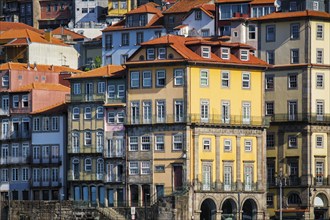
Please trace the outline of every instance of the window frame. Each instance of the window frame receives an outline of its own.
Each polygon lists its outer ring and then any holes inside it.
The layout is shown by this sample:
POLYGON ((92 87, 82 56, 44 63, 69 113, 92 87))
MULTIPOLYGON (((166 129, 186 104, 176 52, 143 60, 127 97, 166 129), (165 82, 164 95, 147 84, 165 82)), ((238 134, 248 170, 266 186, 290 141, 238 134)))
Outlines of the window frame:
POLYGON ((132 152, 137 151, 139 150, 139 140, 138 136, 129 136, 129 151, 134 151, 132 152), (134 140, 132 139, 137 140, 133 142, 132 140, 134 140), (134 148, 132 147, 133 145, 134 147, 134 148))
POLYGON ((290 49, 290 63, 293 64, 298 64, 299 62, 300 57, 299 56, 299 48, 292 48, 294 49, 290 49))
POLYGON ((166 59, 166 48, 165 47, 161 47, 157 49, 158 54, 157 59, 163 60, 166 59))
POLYGON ((274 106, 274 101, 266 101, 265 104, 265 115, 268 116, 273 116, 274 114, 274 112, 275 108, 274 110, 275 104, 274 106), (271 107, 273 108, 268 108, 271 107))
POLYGON ((322 135, 316 135, 315 138, 315 144, 316 148, 324 148, 324 136, 322 135), (320 141, 319 139, 320 137, 320 141))
POLYGON ((323 89, 324 87, 324 74, 322 73, 316 73, 316 88, 323 89), (321 82, 319 81, 320 79, 321 77, 321 82))
POLYGON ((246 139, 248 140, 244 140, 244 151, 247 152, 252 152, 253 145, 253 141, 250 139, 246 139))
POLYGON ((139 162, 135 161, 130 161, 129 164, 129 175, 139 175, 139 162), (134 166, 131 165, 135 164, 134 165, 134 166))
POLYGON ((84 146, 91 146, 92 144, 92 132, 90 131, 85 131, 84 134, 84 146))
POLYGON ((155 60, 155 48, 147 48, 146 51, 146 56, 147 60, 155 60))
POLYGON ((172 150, 175 151, 179 151, 183 150, 183 140, 184 138, 182 133, 175 133, 177 134, 173 134, 172 137, 172 150), (178 146, 180 145, 182 146, 178 148, 177 146, 178 146), (177 138, 179 139, 176 139, 177 138))
POLYGON ((316 48, 316 63, 319 64, 323 64, 324 60, 324 50, 321 48, 316 48))
POLYGON ((80 118, 80 108, 78 107, 73 107, 72 110, 72 120, 79 120, 80 118))
POLYGON ((165 135, 163 134, 155 134, 155 151, 165 151, 165 135), (161 139, 158 139, 159 138, 161 139), (159 147, 160 146, 162 147, 159 147))
POLYGON ((174 86, 180 86, 184 85, 184 70, 179 68, 180 69, 174 69, 174 86), (181 74, 178 74, 179 73, 181 74))
POLYGON ((131 71, 130 74, 130 88, 134 89, 135 88, 139 88, 140 86, 140 72, 138 71, 131 71), (134 80, 133 77, 133 73, 136 77, 134 80))
POLYGON ((299 147, 298 146, 297 139, 298 141, 298 139, 296 135, 288 135, 288 148, 290 149, 299 147))
POLYGON ((319 40, 323 40, 324 38, 324 24, 317 24, 316 27, 316 39, 319 40), (321 30, 318 28, 321 27, 321 30))
POLYGON ((250 72, 242 72, 242 89, 250 89, 251 87, 251 76, 250 72), (243 77, 246 76, 244 77, 248 76, 248 79, 243 77))
POLYGON ((127 33, 122 33, 121 36, 121 46, 129 46, 129 33, 125 32, 127 33))
POLYGON ((276 40, 276 26, 274 25, 266 25, 266 42, 275 42, 276 40), (273 30, 272 31, 272 32, 269 31, 273 30))
POLYGON ((231 152, 232 150, 232 140, 230 139, 225 139, 223 140, 224 152, 231 152))
POLYGON ((148 70, 144 70, 142 73, 142 87, 145 88, 151 88, 152 86, 152 71, 148 70), (147 78, 145 75, 147 72, 150 76, 147 78), (146 80, 148 80, 147 82, 151 82, 147 85, 146 86, 146 80))
POLYGON ((90 158, 85 158, 84 163, 84 171, 87 172, 92 172, 92 159, 90 158), (89 161, 88 163, 86 162, 89 161))
POLYGON ((212 146, 211 139, 209 138, 203 138, 202 142, 203 146, 203 151, 212 151, 212 146))
POLYGON ((91 107, 85 107, 84 110, 84 119, 87 120, 91 120, 92 118, 92 111, 91 107))
POLYGON ((209 46, 202 46, 201 49, 201 56, 204 58, 210 58, 211 56, 211 47, 209 46))
POLYGON ((207 69, 201 69, 200 72, 200 86, 203 87, 208 87, 209 85, 209 70, 207 69), (203 76, 203 74, 204 73, 207 75, 203 76))
POLYGON ((230 48, 226 47, 221 47, 221 59, 228 60, 230 59, 230 48))
POLYGON ((298 74, 292 74, 292 73, 288 75, 288 89, 298 89, 298 74), (296 80, 293 80, 294 79, 296 80))
POLYGON ((221 87, 224 88, 230 88, 230 71, 228 70, 222 70, 221 73, 221 87), (227 74, 227 76, 226 77, 223 75, 227 74), (225 83, 226 85, 223 84, 225 83))
POLYGON ((156 87, 165 87, 166 85, 166 71, 165 69, 163 70, 156 70, 156 87), (162 73, 165 75, 163 76, 158 75, 160 74, 162 73), (162 82, 162 80, 164 81, 163 84, 159 82, 162 82))
POLYGON ((300 23, 292 23, 294 24, 290 24, 290 40, 299 40, 300 38, 300 23), (297 27, 297 31, 296 29, 297 27))

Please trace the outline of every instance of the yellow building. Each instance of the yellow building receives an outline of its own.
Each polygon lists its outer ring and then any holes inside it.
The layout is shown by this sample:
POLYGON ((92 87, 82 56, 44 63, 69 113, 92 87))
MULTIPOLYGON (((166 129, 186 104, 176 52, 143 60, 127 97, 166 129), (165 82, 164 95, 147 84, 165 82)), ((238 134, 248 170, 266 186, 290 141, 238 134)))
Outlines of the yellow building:
MULTIPOLYGON (((129 200, 142 205, 145 197, 149 202, 148 195, 155 195, 157 199, 175 195, 177 212, 175 218, 216 219, 227 217, 262 219, 266 214, 266 175, 265 129, 267 125, 263 119, 264 90, 263 85, 263 71, 268 65, 252 55, 250 46, 223 42, 217 40, 190 38, 168 35, 142 44, 141 48, 134 53, 126 64, 128 69, 127 112, 128 118, 127 127, 128 149, 127 155, 129 200)), ((152 203, 155 197, 150 197, 152 203)))

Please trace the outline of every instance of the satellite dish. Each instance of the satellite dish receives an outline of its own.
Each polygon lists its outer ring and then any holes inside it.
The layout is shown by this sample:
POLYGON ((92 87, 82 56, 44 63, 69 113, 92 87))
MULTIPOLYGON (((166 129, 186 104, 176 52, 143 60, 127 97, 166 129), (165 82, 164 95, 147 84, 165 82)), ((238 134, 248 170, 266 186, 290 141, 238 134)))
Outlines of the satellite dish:
POLYGON ((274 3, 274 5, 276 9, 276 11, 279 11, 281 7, 281 0, 275 0, 274 3))

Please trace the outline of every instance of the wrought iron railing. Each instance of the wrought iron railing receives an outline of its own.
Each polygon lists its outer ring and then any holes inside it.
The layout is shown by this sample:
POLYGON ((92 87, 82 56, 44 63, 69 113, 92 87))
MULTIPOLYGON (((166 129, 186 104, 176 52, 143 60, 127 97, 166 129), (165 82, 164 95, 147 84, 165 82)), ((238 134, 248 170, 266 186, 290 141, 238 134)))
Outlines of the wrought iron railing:
POLYGON ((301 113, 299 114, 275 114, 271 116, 267 116, 271 122, 286 122, 290 121, 294 122, 297 121, 301 122, 320 123, 330 123, 330 114, 325 114, 307 113, 301 113))

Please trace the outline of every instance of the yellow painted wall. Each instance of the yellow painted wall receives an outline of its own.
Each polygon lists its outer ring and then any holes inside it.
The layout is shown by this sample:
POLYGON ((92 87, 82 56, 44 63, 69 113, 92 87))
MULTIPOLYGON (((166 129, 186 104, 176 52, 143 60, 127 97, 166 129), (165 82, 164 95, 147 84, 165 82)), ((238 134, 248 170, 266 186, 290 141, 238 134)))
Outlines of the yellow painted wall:
POLYGON ((328 173, 328 169, 327 156, 328 158, 327 150, 328 146, 327 145, 328 142, 327 137, 327 133, 323 133, 319 132, 321 133, 313 133, 311 137, 312 147, 312 161, 311 159, 312 174, 315 178, 316 174, 315 164, 316 165, 315 159, 319 157, 320 158, 324 159, 324 177, 327 177, 328 173), (318 136, 322 136, 323 138, 323 147, 316 147, 316 137, 318 136))
POLYGON ((316 63, 316 48, 322 48, 323 50, 323 58, 324 64, 329 65, 330 63, 330 49, 329 45, 330 39, 330 21, 316 21, 314 20, 310 22, 311 26, 311 48, 314 48, 312 49, 311 50, 311 61, 312 63, 316 63), (323 39, 317 39, 316 36, 317 24, 323 24, 323 39))

